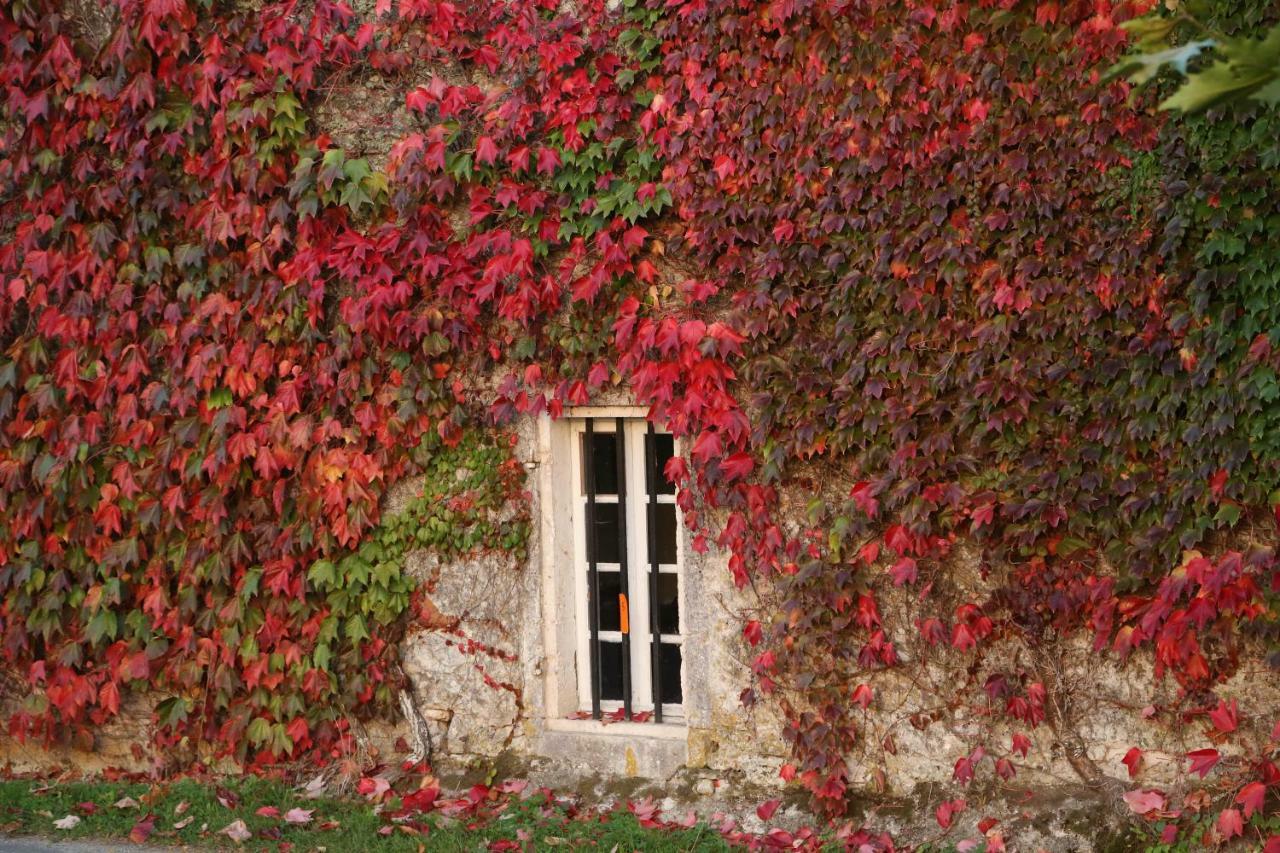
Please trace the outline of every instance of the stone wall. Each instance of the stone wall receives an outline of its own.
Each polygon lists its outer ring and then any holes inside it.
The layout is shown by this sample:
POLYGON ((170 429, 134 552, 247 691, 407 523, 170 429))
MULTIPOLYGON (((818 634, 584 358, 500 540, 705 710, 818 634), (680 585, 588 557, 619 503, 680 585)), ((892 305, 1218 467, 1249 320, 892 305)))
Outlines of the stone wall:
MULTIPOLYGON (((529 419, 518 425, 517 457, 527 470, 533 530, 526 555, 478 554, 447 564, 426 551, 410 554, 406 566, 434 603, 436 617, 411 629, 400 650, 406 684, 401 721, 360 728, 364 747, 381 760, 402 756, 406 743, 459 785, 497 769, 606 802, 613 797, 655 795, 670 811, 690 807, 704 814, 733 811, 751 828, 756 804, 779 793, 789 797, 782 821, 804 821, 803 798, 778 777, 787 756, 779 710, 769 700, 745 711, 738 696, 750 683, 751 652, 741 638, 745 612, 760 608, 769 590, 735 590, 723 553, 696 554, 685 541, 687 728, 615 724, 569 719, 553 706, 556 674, 574 662, 552 647, 561 614, 550 591, 557 532, 540 519, 556 485, 548 469, 550 421, 529 419)), ((960 824, 995 815, 1024 841, 1052 850, 1093 849, 1125 826, 1122 792, 1140 785, 1175 790, 1188 786, 1185 752, 1210 745, 1204 732, 1181 722, 1176 680, 1155 678, 1151 658, 1138 653, 1125 663, 1076 637, 1032 644, 1014 635, 988 642, 981 657, 932 649, 924 656, 915 620, 926 612, 916 590, 877 588, 886 630, 902 658, 900 666, 867 674, 850 665, 850 685, 866 680, 875 695, 862 717, 860 745, 847 759, 857 787, 852 809, 874 827, 895 830, 901 839, 926 839, 938 831, 931 812, 941 800, 961 795, 971 802, 960 824), (993 723, 971 688, 993 672, 1020 672, 1047 688, 1046 723, 1034 729, 993 723), (949 783, 955 762, 980 742, 990 755, 1007 754, 1014 730, 1030 736, 1030 753, 1015 759, 1016 777, 999 780, 988 761, 968 788, 949 783), (1120 759, 1135 745, 1144 751, 1143 772, 1132 781, 1120 759)), ((145 697, 133 697, 118 718, 95 733, 92 743, 70 743, 48 751, 0 737, 0 760, 19 770, 59 767, 94 773, 110 766, 149 770, 163 761, 150 750, 150 709, 145 697)), ((1239 673, 1218 692, 1251 709, 1280 709, 1280 687, 1258 655, 1246 654, 1239 673)), ((978 602, 1002 581, 995 571, 981 572, 977 555, 960 547, 943 572, 955 595, 978 602)), ((386 513, 400 511, 422 484, 410 479, 387 495, 386 513)), ((1265 727, 1272 716, 1257 715, 1242 726, 1265 727)), ((523 507, 506 507, 496 517, 514 518, 523 507)))

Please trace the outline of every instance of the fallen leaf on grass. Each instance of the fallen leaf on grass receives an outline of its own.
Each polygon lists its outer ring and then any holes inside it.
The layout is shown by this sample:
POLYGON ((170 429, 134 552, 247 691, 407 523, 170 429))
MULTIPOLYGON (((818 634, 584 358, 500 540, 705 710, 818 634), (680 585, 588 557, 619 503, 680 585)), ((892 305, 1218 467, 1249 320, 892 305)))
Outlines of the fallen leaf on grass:
POLYGON ((318 828, 319 830, 328 831, 339 829, 341 825, 339 821, 330 820, 319 824, 318 828))
POLYGON ((304 796, 311 800, 322 796, 326 787, 326 783, 323 774, 315 777, 307 783, 303 790, 304 796))
POLYGON ((98 810, 98 805, 93 802, 87 801, 77 804, 76 809, 86 815, 92 815, 98 810))
POLYGON ((240 796, 227 788, 220 787, 215 790, 217 801, 225 807, 229 809, 234 809, 240 804, 240 796))
POLYGON ((185 828, 191 824, 194 820, 193 815, 173 823, 173 830, 180 830, 185 828))
POLYGON ((222 834, 226 835, 234 841, 241 843, 252 837, 252 834, 243 820, 238 819, 219 831, 222 834))
POLYGON ((274 806, 264 806, 256 810, 256 815, 264 817, 276 818, 280 817, 280 812, 278 808, 274 806))
POLYGON ((114 807, 118 809, 134 809, 139 808, 139 803, 131 797, 126 796, 120 799, 113 804, 114 807))
POLYGON ((179 816, 185 813, 190 807, 190 803, 184 800, 177 804, 174 809, 174 817, 179 816))
POLYGON ((363 796, 369 799, 373 799, 388 791, 390 787, 388 780, 381 776, 373 777, 362 777, 357 784, 357 791, 363 796))
POLYGON ((129 834, 129 838, 132 842, 140 844, 145 842, 149 838, 153 831, 156 818, 154 814, 148 813, 133 826, 129 834))
POLYGON ((294 824, 304 824, 308 823, 312 820, 313 810, 307 810, 300 808, 293 808, 284 814, 284 819, 287 823, 294 824))
POLYGON ((54 826, 59 829, 68 830, 75 828, 81 821, 80 817, 73 815, 68 815, 60 819, 54 821, 54 826))

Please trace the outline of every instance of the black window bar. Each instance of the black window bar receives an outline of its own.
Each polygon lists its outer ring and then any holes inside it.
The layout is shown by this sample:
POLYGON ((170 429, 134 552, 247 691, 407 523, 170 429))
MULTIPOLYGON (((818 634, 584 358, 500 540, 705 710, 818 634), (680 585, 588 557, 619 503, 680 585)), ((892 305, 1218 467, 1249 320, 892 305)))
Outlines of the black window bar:
POLYGON ((656 437, 653 425, 648 423, 645 446, 648 540, 649 544, 648 551, 650 557, 649 576, 649 615, 650 619, 652 688, 654 708, 654 722, 659 723, 663 721, 661 672, 662 664, 658 585, 660 568, 656 544, 657 504, 658 482, 656 437))

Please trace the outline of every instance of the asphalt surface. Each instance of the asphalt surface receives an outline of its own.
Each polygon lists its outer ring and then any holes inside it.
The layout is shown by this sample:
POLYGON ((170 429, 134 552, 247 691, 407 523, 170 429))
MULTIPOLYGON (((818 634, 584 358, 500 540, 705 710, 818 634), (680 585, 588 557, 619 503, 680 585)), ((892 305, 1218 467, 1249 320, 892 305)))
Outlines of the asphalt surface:
POLYGON ((172 853, 177 848, 143 847, 137 845, 98 841, 56 841, 37 838, 10 838, 0 837, 0 853, 172 853))

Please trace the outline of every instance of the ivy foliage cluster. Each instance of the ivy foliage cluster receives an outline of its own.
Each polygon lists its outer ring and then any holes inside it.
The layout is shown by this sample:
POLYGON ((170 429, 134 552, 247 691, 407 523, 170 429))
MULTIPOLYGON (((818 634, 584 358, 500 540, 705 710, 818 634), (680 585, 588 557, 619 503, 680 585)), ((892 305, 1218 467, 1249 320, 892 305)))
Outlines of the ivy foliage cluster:
MULTIPOLYGON (((753 414, 747 441, 759 478, 723 499, 733 510, 722 537, 745 568, 778 574, 780 611, 745 629, 757 649, 757 684, 746 700, 770 693, 787 708, 795 774, 820 800, 839 810, 848 788, 860 717, 873 695, 863 682, 903 664, 877 590, 902 585, 938 602, 935 615, 915 621, 914 653, 971 661, 964 693, 944 701, 1011 726, 1037 727, 1050 715, 1045 678, 1032 666, 983 661, 984 648, 1014 638, 1032 646, 1048 637, 1082 630, 1123 658, 1139 646, 1154 650, 1158 673, 1177 677, 1191 719, 1219 708, 1213 689, 1237 671, 1243 631, 1272 631, 1276 582, 1272 510, 1280 480, 1276 425, 1279 259, 1268 236, 1276 221, 1274 118, 1267 114, 1223 128, 1210 117, 1187 126, 1164 124, 1147 95, 1103 77, 1127 43, 1126 22, 1151 4, 1076 2, 780 2, 763 5, 689 0, 659 22, 666 74, 657 111, 671 135, 660 143, 679 219, 677 246, 727 283, 730 324, 747 338, 740 389, 753 414), (947 558, 960 537, 980 544, 982 572, 1009 565, 990 595, 949 584, 947 558), (817 487, 800 517, 780 529, 778 491, 808 481, 817 487)), ((961 783, 982 771, 1009 779, 1026 747, 986 735, 955 766, 961 783)), ((1274 784, 1279 775, 1265 746, 1224 784, 1274 784)), ((1218 26, 1257 22, 1263 6, 1222 3, 1213 12, 1218 26)))
MULTIPOLYGON (((331 755, 345 746, 344 715, 385 711, 392 697, 395 641, 412 608, 403 549, 520 548, 523 527, 483 525, 476 513, 517 488, 518 474, 476 430, 481 423, 587 403, 603 385, 624 382, 689 448, 668 467, 698 549, 716 538, 739 585, 766 576, 781 590, 780 610, 744 625, 757 679, 746 700, 772 694, 782 703, 795 762, 784 769, 833 810, 843 803, 869 689, 850 695, 851 677, 900 666, 877 593, 886 583, 926 592, 947 587, 946 557, 961 536, 980 542, 985 565, 1009 565, 1003 588, 984 600, 944 598, 913 640, 940 655, 977 655, 998 639, 1083 630, 1119 655, 1147 646, 1185 688, 1189 714, 1229 719, 1213 689, 1234 672, 1241 623, 1266 631, 1276 568, 1270 549, 1239 545, 1268 515, 1277 486, 1275 269, 1266 237, 1274 216, 1272 119, 1168 126, 1128 84, 1104 80, 1143 4, 1072 0, 884 3, 859 0, 630 0, 623 2, 381 0, 359 13, 339 1, 120 0, 92 22, 75 2, 16 0, 0 12, 0 422, 0 655, 40 691, 12 731, 47 736, 86 731, 118 711, 122 690, 145 685, 167 697, 159 718, 162 742, 195 741, 260 762, 331 755), (377 168, 339 148, 311 117, 332 89, 365 72, 396 82, 415 126, 377 168), (394 481, 426 470, 431 484, 463 466, 482 479, 431 488, 406 517, 380 519, 379 498, 394 481), (786 515, 783 495, 817 465, 824 479, 799 518, 786 515), (685 279, 664 266, 665 253, 706 273, 685 279)), ((1031 671, 985 672, 980 703, 995 717, 1031 728, 1046 721, 1046 687, 1031 671)), ((1026 739, 978 745, 955 775, 1013 774, 1026 739)), ((1242 784, 1275 784, 1280 772, 1263 759, 1243 767, 1242 784)))
MULTIPOLYGON (((497 413, 558 407, 610 381, 611 330, 598 314, 625 310, 631 324, 649 324, 655 273, 641 221, 669 203, 652 151, 627 130, 646 99, 632 90, 657 63, 656 44, 624 19, 584 5, 584 21, 559 13, 556 3, 380 2, 362 14, 333 0, 252 4, 207 0, 89 4, 19 0, 0 11, 0 282, 0 650, 5 666, 30 682, 33 697, 9 720, 10 734, 83 739, 119 710, 126 690, 146 685, 159 696, 159 743, 192 744, 259 763, 336 754, 348 745, 348 717, 387 712, 394 704, 396 641, 411 613, 412 586, 401 570, 405 547, 521 549, 524 525, 484 526, 485 508, 518 490, 518 476, 474 434, 492 400, 476 396, 468 378, 510 367, 497 413), (397 141, 382 169, 337 148, 311 117, 331 88, 364 72, 399 80, 418 130, 397 141), (434 485, 406 517, 380 520, 380 497, 398 479, 425 471, 434 485), (459 466, 475 472, 478 482, 450 480, 459 466)), ((635 344, 634 359, 650 344, 708 365, 698 382, 724 384, 718 357, 700 355, 703 334, 635 344)))

